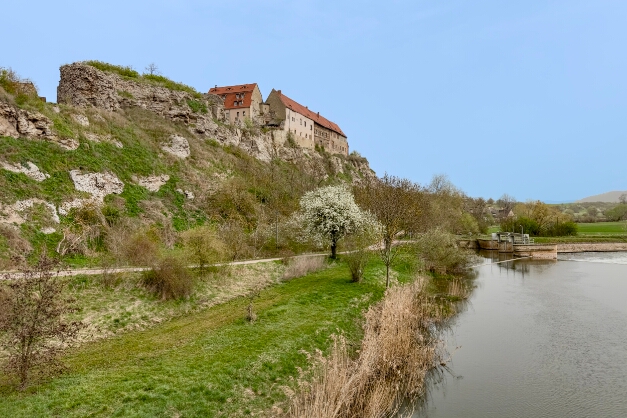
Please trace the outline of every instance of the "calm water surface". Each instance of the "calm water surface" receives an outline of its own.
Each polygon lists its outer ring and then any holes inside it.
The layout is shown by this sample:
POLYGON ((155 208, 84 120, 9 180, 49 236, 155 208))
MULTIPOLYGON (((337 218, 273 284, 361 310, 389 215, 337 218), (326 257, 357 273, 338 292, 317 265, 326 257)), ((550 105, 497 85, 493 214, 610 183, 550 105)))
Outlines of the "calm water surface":
POLYGON ((539 261, 521 260, 479 267, 475 290, 468 306, 457 318, 445 339, 452 354, 451 370, 454 375, 446 375, 440 383, 432 386, 429 399, 423 409, 414 413, 414 417, 627 417, 627 253, 584 253, 560 256, 560 261, 539 261))

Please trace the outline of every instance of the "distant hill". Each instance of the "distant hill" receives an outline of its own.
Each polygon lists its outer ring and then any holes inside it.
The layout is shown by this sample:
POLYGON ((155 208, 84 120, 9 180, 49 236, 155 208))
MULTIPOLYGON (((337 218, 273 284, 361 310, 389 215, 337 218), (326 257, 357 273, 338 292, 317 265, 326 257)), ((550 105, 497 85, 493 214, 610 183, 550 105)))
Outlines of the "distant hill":
POLYGON ((612 191, 601 194, 590 196, 576 201, 576 203, 595 202, 602 202, 619 203, 619 197, 623 194, 627 194, 627 191, 612 191))

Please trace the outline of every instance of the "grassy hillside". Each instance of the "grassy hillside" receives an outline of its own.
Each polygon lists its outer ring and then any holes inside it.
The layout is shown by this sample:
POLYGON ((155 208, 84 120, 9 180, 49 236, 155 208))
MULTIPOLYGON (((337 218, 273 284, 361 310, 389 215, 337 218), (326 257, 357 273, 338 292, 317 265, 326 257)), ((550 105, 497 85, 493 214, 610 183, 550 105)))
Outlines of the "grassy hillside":
MULTIPOLYGON (((327 349, 330 334, 340 331, 353 341, 359 341, 360 328, 358 319, 363 308, 382 297, 384 289, 383 268, 378 262, 370 266, 363 283, 350 283, 347 266, 340 263, 314 274, 277 285, 263 291, 253 302, 259 319, 252 324, 244 320, 248 298, 242 298, 170 321, 146 331, 133 333, 87 345, 64 358, 70 369, 66 374, 25 394, 18 394, 0 383, 0 416, 165 416, 246 416, 268 410, 286 400, 285 387, 294 387, 299 368, 307 368, 309 363, 302 350, 327 349)), ((413 277, 402 268, 394 274, 403 282, 413 277)), ((77 293, 89 293, 95 284, 88 285, 77 293)))

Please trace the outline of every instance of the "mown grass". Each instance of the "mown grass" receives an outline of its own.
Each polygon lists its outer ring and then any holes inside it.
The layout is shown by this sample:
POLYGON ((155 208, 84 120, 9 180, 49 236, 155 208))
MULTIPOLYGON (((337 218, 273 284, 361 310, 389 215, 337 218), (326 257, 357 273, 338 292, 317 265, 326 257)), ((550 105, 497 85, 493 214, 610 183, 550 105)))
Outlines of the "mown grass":
MULTIPOLYGON (((293 386, 299 368, 307 367, 307 358, 300 350, 325 349, 329 344, 329 336, 341 330, 352 341, 359 341, 361 330, 358 319, 365 306, 381 298, 384 291, 382 266, 376 263, 369 268, 362 283, 351 283, 348 268, 341 262, 328 269, 263 290, 253 303, 258 320, 251 324, 245 320, 248 298, 239 298, 218 306, 164 323, 146 331, 136 332, 85 346, 64 358, 69 370, 65 375, 22 394, 16 393, 5 383, 0 386, 0 415, 13 417, 28 416, 243 416, 268 410, 286 399, 283 386, 293 386)), ((397 272, 399 280, 408 280, 411 275, 397 272)))
POLYGON ((579 235, 610 235, 614 234, 621 235, 627 235, 627 222, 623 221, 621 222, 608 222, 586 223, 577 223, 579 235))
MULTIPOLYGON (((551 237, 532 237, 536 243, 574 243, 597 242, 627 242, 627 222, 624 221, 620 222, 608 222, 586 223, 578 223, 578 236, 551 237)), ((498 232, 500 229, 497 225, 489 228, 489 232, 498 232)), ((487 235, 484 239, 491 239, 487 235)))

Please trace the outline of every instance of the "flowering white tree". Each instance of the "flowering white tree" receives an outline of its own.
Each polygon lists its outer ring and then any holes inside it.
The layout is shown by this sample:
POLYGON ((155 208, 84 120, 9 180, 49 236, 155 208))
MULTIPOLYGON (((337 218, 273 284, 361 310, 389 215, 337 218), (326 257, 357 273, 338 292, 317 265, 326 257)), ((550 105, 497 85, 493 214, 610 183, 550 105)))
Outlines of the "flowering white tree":
POLYGON ((307 193, 300 200, 301 211, 300 216, 304 223, 308 233, 314 237, 318 236, 331 244, 331 258, 336 258, 337 245, 338 241, 348 234, 355 232, 371 220, 368 212, 363 212, 355 202, 352 192, 345 186, 326 186, 307 193))

